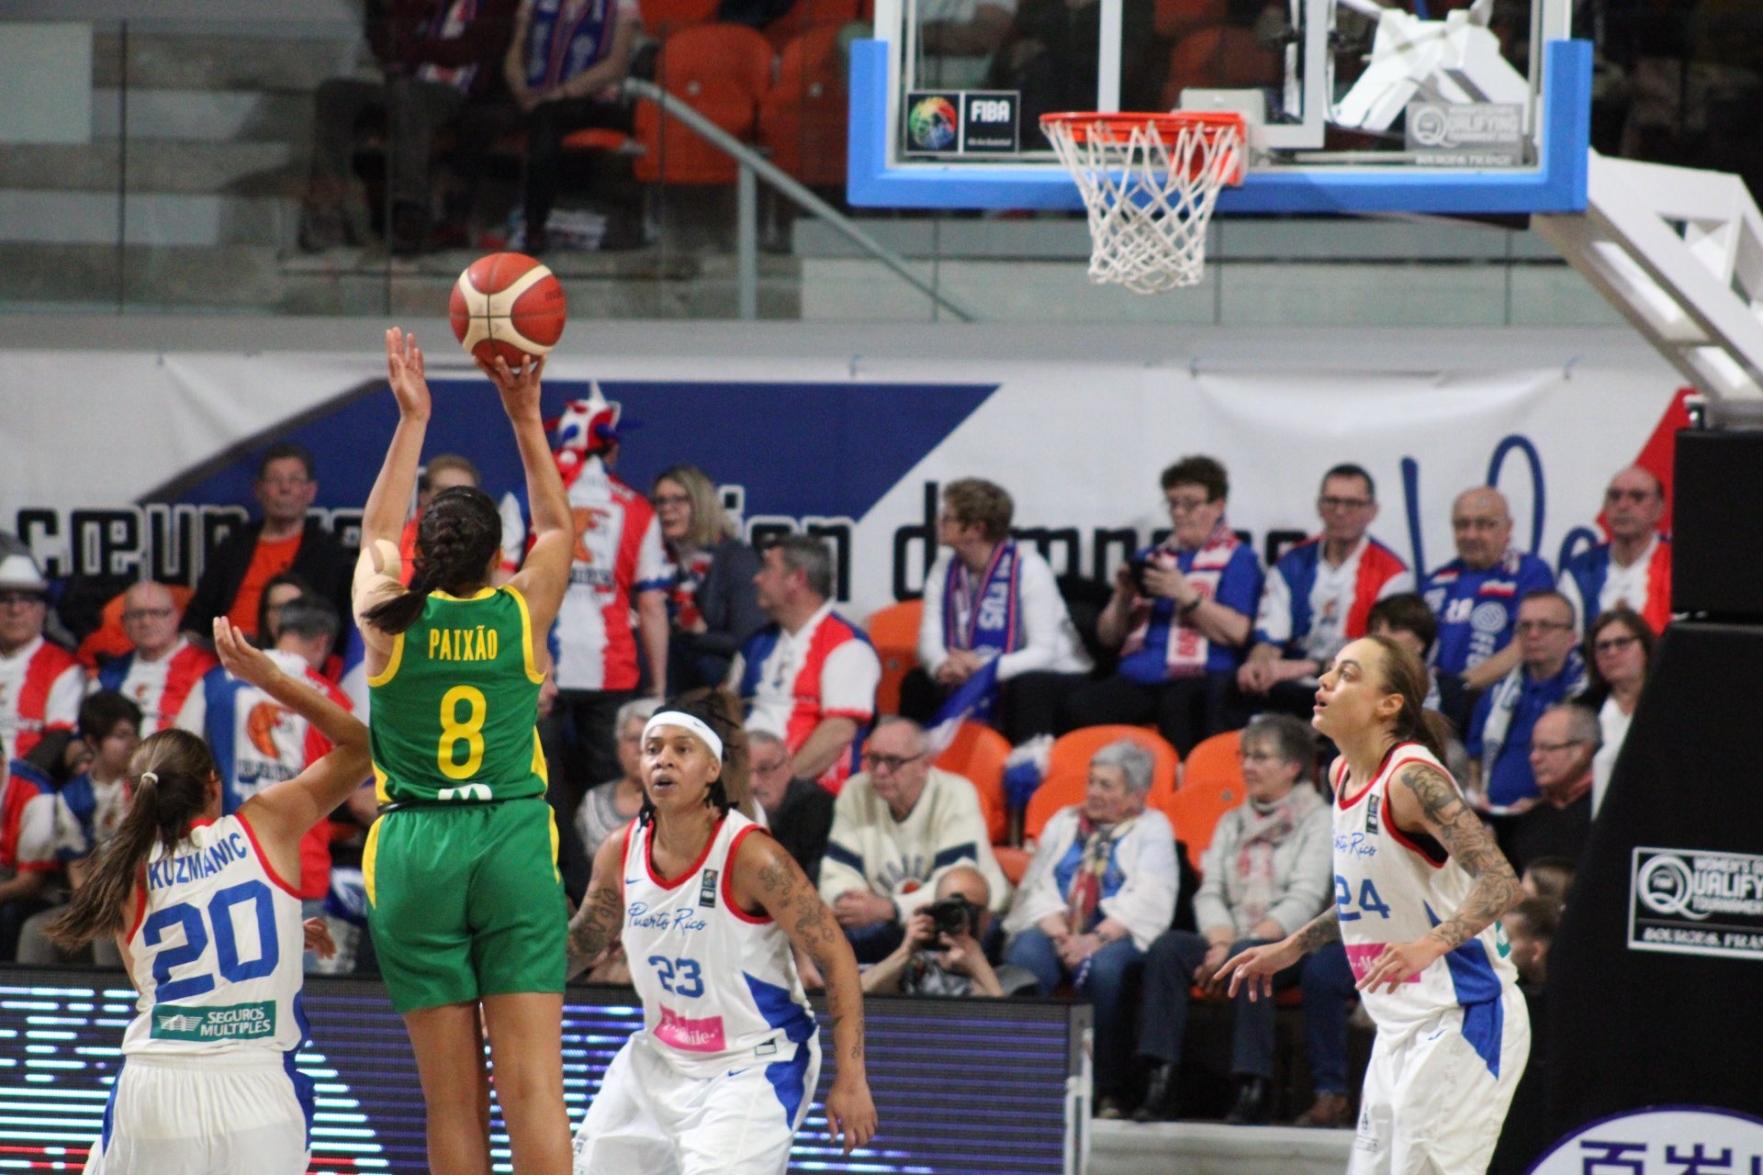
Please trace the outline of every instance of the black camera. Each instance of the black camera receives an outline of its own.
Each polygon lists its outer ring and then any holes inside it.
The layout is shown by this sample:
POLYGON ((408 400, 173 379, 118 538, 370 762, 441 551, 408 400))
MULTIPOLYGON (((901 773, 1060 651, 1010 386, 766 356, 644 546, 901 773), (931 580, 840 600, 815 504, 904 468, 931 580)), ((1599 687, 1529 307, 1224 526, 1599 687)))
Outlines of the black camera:
POLYGON ((946 934, 952 937, 963 935, 974 936, 978 930, 979 907, 960 897, 952 897, 933 902, 925 908, 939 934, 946 934))

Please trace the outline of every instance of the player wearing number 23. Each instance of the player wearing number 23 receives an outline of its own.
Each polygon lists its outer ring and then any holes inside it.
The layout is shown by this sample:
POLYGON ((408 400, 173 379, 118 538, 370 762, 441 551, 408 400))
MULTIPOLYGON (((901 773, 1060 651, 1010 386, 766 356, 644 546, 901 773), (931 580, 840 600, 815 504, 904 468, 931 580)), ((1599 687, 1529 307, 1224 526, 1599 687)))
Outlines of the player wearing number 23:
MULTIPOLYGON (((138 1014, 125 1031, 121 1067, 84 1170, 92 1175, 297 1175, 309 1169, 313 1083, 295 1069, 295 1054, 308 1033, 301 1006, 303 931, 298 891, 301 838, 364 780, 368 767, 367 728, 324 695, 286 674, 221 618, 214 620, 215 645, 227 670, 312 723, 333 748, 294 779, 268 786, 223 817, 221 779, 210 751, 196 735, 177 729, 156 733, 141 744, 130 761, 131 806, 118 832, 95 855, 87 881, 49 930, 68 949, 112 933, 139 997, 138 1014)), ((315 945, 329 945, 315 928, 315 945)))
POLYGON ((564 491, 546 442, 539 408, 541 359, 511 370, 500 358, 484 369, 498 388, 525 469, 536 538, 521 571, 501 587, 490 584, 501 563, 501 520, 495 504, 475 487, 451 487, 434 495, 417 528, 413 573, 405 586, 398 545, 432 406, 419 347, 395 328, 387 333, 388 377, 400 419, 364 511, 362 555, 356 569, 353 601, 367 651, 374 775, 380 812, 362 853, 369 923, 392 1004, 404 1017, 424 1090, 430 1170, 439 1174, 488 1171, 487 1084, 479 1020, 487 1030, 516 1171, 560 1175, 569 1168, 568 1122, 562 1096, 561 1023, 566 907, 556 863, 557 833, 545 795, 548 778, 535 727, 546 656, 542 643, 566 589, 572 537, 564 491))

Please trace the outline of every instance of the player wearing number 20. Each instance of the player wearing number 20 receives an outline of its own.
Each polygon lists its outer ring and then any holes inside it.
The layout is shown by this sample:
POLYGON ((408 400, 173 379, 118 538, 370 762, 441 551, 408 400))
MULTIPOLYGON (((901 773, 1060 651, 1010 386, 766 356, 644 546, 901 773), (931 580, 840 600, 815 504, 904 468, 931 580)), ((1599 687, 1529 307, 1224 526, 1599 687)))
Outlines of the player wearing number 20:
POLYGON ((367 650, 374 774, 381 808, 362 854, 369 921, 390 999, 406 1023, 425 1096, 429 1169, 438 1175, 489 1170, 488 1092, 478 1016, 487 1029, 515 1169, 526 1175, 561 1175, 569 1169, 569 1131, 562 1090, 561 1025, 566 907, 556 863, 557 834, 545 796, 546 766, 536 734, 538 695, 546 665, 543 641, 565 592, 572 551, 567 500, 546 440, 539 408, 542 359, 512 370, 500 359, 484 369, 498 389, 525 469, 536 538, 522 569, 505 586, 489 586, 500 561, 501 523, 494 502, 471 486, 436 493, 418 526, 413 574, 405 587, 397 549, 432 407, 420 349, 397 329, 387 332, 388 377, 400 417, 364 512, 353 600, 367 650))
POLYGON ((1343 942, 1366 1009, 1377 1028, 1350 1165, 1352 1175, 1419 1175, 1424 1172, 1484 1172, 1529 1053, 1530 1025, 1498 919, 1523 896, 1511 867, 1440 762, 1442 735, 1423 706, 1427 677, 1417 657, 1380 635, 1348 643, 1320 681, 1313 724, 1342 751, 1332 771, 1336 906, 1282 941, 1243 952, 1223 968, 1232 996, 1246 980, 1255 994, 1271 995, 1271 976, 1309 951, 1336 939, 1343 942))
POLYGON ((139 996, 139 1013, 124 1033, 122 1065, 85 1171, 112 1175, 297 1175, 308 1170, 313 1102, 311 1081, 294 1068, 295 1053, 308 1032, 298 999, 303 980, 301 899, 287 879, 299 879, 301 838, 367 777, 367 728, 322 694, 285 675, 264 653, 251 647, 222 617, 214 622, 216 647, 227 670, 306 719, 331 741, 333 749, 295 778, 266 788, 223 817, 220 776, 206 744, 189 732, 169 729, 144 740, 130 761, 131 807, 117 835, 98 852, 87 881, 49 932, 69 949, 112 932, 139 996))

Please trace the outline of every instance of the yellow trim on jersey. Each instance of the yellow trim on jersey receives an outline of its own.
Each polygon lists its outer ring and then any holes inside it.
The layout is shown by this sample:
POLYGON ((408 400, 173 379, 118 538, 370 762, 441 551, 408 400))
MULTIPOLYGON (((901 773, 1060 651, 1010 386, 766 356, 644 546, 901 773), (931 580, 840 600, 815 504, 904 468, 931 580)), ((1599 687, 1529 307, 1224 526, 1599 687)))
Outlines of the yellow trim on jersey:
POLYGON ((471 602, 489 598, 495 594, 496 588, 487 586, 468 596, 455 596, 451 594, 437 589, 430 592, 433 597, 454 602, 471 602))
POLYGON ((531 770, 548 788, 549 782, 547 761, 536 725, 533 732, 534 740, 534 752, 531 770))
MULTIPOLYGON (((382 818, 375 820, 369 828, 363 850, 361 867, 363 874, 365 892, 370 905, 376 904, 376 896, 375 865, 377 853, 377 837, 383 822, 382 818)), ((376 776, 380 775, 376 768, 376 776)))
POLYGON ((562 880, 558 864, 560 836, 556 820, 556 810, 547 804, 551 860, 555 878, 560 884, 562 880))
POLYGON ((505 585, 502 589, 508 593, 517 603, 521 619, 523 638, 523 649, 525 670, 530 681, 535 684, 543 684, 544 676, 537 672, 533 635, 533 627, 527 603, 519 590, 511 586, 505 585))
POLYGON ((378 763, 371 763, 374 782, 376 801, 382 805, 392 802, 387 787, 388 776, 381 768, 378 763))
POLYGON ((369 676, 367 682, 370 687, 384 686, 393 680, 400 667, 405 644, 405 633, 397 633, 394 638, 393 648, 385 668, 378 674, 369 676))

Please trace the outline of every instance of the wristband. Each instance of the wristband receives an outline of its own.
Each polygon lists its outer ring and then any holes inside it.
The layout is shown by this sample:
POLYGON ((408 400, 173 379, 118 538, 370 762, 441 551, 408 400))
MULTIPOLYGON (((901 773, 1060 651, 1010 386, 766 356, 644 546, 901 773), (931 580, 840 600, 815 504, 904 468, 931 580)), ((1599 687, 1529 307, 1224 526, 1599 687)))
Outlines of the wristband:
POLYGON ((1176 611, 1178 615, 1185 618, 1193 614, 1201 605, 1206 597, 1196 595, 1192 600, 1184 604, 1178 604, 1176 611))

